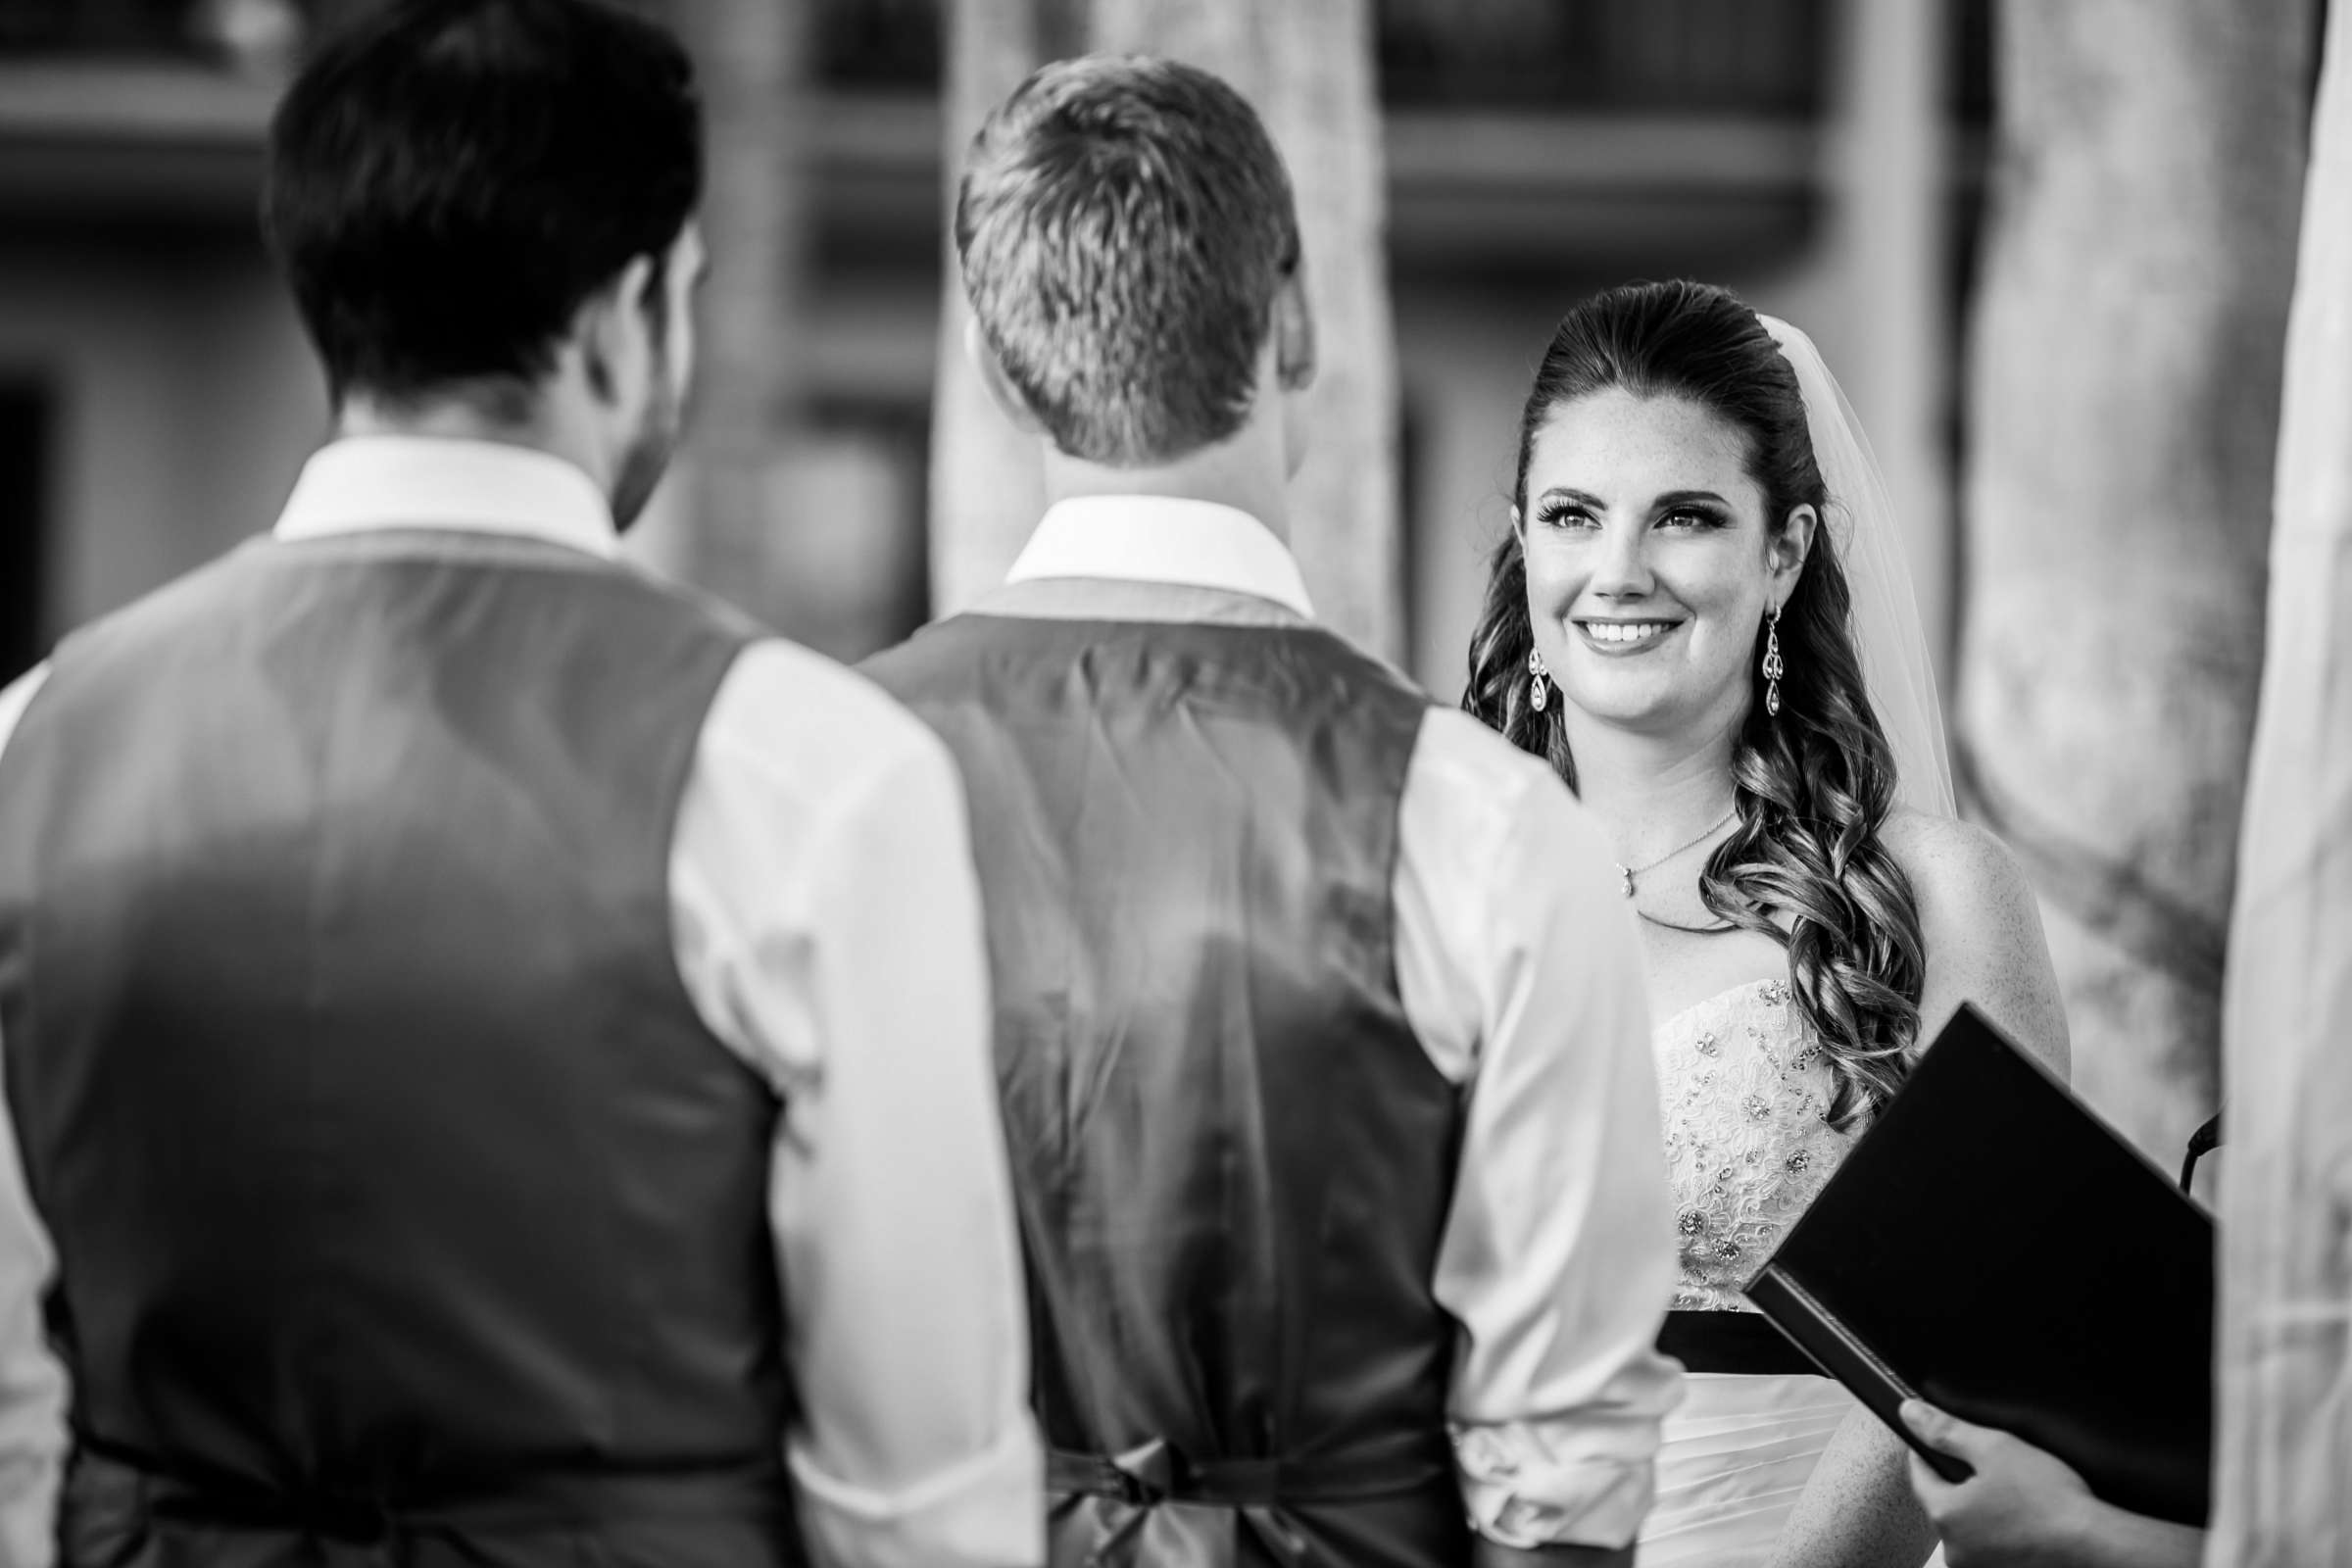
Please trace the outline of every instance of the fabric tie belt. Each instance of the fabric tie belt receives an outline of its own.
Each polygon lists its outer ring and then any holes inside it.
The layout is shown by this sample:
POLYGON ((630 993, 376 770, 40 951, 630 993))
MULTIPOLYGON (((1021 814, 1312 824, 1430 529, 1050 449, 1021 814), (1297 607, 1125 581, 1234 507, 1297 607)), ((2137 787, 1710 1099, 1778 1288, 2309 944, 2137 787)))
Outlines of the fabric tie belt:
POLYGON ((330 1490, 278 1490, 247 1481, 199 1480, 172 1474, 83 1445, 75 1452, 66 1487, 74 1506, 105 1512, 122 1511, 219 1529, 291 1534, 357 1545, 376 1544, 422 1532, 468 1534, 527 1533, 647 1517, 790 1519, 792 1501, 781 1470, 754 1468, 667 1473, 622 1472, 535 1477, 463 1496, 405 1498, 330 1490))
POLYGON ((1049 1449, 1046 1475, 1047 1491, 1055 1496, 1094 1495, 1147 1508, 1167 1501, 1243 1508, 1344 1502, 1409 1494, 1433 1485, 1452 1486, 1453 1455, 1450 1442, 1442 1431, 1357 1453, 1311 1459, 1275 1457, 1191 1459, 1163 1439, 1154 1439, 1114 1455, 1049 1449))
POLYGON ((1823 1374, 1821 1367, 1760 1313, 1735 1310, 1670 1310, 1657 1341, 1657 1350, 1681 1361, 1689 1372, 1755 1375, 1823 1374))

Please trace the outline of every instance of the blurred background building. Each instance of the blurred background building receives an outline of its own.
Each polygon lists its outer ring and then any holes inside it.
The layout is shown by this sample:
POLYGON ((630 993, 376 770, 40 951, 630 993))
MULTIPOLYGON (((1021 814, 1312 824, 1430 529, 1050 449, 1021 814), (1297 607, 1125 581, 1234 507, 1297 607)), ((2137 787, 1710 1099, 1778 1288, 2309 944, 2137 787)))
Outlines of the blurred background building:
MULTIPOLYGON (((1591 290, 1632 278, 1693 275, 1809 329, 1862 416, 1892 492, 1944 688, 1964 810, 2011 844, 2040 895, 2087 1096, 2165 1163, 2218 1100, 2219 997, 2262 633, 2278 393, 2323 0, 621 0, 676 24, 698 57, 710 122, 710 279, 692 437, 630 548, 846 660, 889 644, 999 574, 1034 514, 1010 435, 977 405, 943 267, 949 184, 981 113, 1043 57, 1141 43, 1212 65, 1256 96, 1295 169, 1322 340, 1315 455, 1296 487, 1299 554, 1322 611, 1451 701, 1508 502, 1521 402, 1557 316, 1591 290)), ((267 527, 327 421, 320 378, 256 233, 262 136, 275 96, 310 36, 375 0, 0 0, 0 677, 30 663, 63 633, 267 527)))
MULTIPOLYGON (((1382 0, 1374 7, 1399 395, 1400 623, 1391 644, 1433 691, 1454 694, 1487 552, 1504 525, 1519 404, 1554 318, 1585 292, 1628 278, 1689 274, 1722 282, 1812 330, 1857 402, 1914 529, 1913 556, 1940 649, 1950 648, 1959 311, 1978 203, 1987 78, 1984 0, 1382 0)), ((325 421, 321 382, 256 235, 262 129, 280 82, 329 0, 0 0, 0 675, 29 663, 61 633, 266 527, 325 421)), ((792 0, 804 13, 779 170, 803 227, 778 307, 748 322, 707 318, 704 332, 791 365, 794 454, 776 494, 773 585, 760 608, 792 635, 848 658, 896 641, 929 612, 925 497, 943 273, 943 0, 792 0)), ((681 565, 680 495, 696 483, 691 454, 636 544, 657 564, 681 565)), ((771 13, 788 0, 731 0, 771 13)))

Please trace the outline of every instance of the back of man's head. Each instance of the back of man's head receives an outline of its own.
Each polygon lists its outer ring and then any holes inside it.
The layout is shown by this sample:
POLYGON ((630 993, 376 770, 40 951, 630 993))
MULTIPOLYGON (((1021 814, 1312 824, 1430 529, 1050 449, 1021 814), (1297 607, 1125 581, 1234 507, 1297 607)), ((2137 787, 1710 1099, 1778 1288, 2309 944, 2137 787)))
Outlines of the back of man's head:
POLYGON ((1043 67, 992 115, 975 139, 958 195, 955 229, 964 284, 983 337, 1016 391, 1062 453, 1095 464, 1130 467, 1165 464, 1233 435, 1250 416, 1275 297, 1299 261, 1298 230, 1287 172, 1257 115, 1231 86, 1200 69, 1157 59, 1092 57, 1043 67))
POLYGON ((397 0, 327 41, 291 85, 271 123, 264 222, 339 403, 354 391, 400 403, 468 382, 534 382, 552 368, 557 347, 582 304, 640 255, 660 263, 700 203, 703 175, 701 116, 688 56, 665 30, 590 0, 397 0))

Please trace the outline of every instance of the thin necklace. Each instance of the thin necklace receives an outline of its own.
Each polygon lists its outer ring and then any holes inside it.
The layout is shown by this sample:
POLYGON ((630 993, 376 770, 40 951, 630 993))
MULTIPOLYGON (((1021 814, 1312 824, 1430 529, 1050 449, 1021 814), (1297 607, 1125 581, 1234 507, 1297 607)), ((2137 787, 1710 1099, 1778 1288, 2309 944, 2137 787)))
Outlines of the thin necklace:
POLYGON ((1637 906, 1636 912, 1644 921, 1663 928, 1687 934, 1704 935, 1728 933, 1741 928, 1729 920, 1718 920, 1716 924, 1702 926, 1684 924, 1666 920, 1637 906))
POLYGON ((1635 877, 1654 869, 1688 851, 1710 837, 1737 814, 1737 802, 1734 806, 1696 836, 1647 863, 1638 867, 1630 867, 1622 863, 1613 862, 1623 878, 1623 894, 1630 900, 1636 896, 1635 877))

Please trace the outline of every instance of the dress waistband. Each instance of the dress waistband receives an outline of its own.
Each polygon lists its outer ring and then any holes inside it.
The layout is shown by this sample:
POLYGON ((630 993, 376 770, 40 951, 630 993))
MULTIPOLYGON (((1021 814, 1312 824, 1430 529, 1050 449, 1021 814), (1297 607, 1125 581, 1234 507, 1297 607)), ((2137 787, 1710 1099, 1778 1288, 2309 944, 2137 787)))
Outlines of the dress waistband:
POLYGON ((1688 1372, 1773 1376, 1794 1374, 1822 1375, 1822 1368, 1761 1313, 1735 1310, 1675 1310, 1667 1313, 1656 1349, 1681 1361, 1688 1372))
POLYGON ((1241 1508, 1356 1501, 1409 1494, 1434 1485, 1453 1485, 1453 1453, 1450 1439, 1440 1430, 1330 1457, 1188 1458, 1163 1439, 1154 1439, 1114 1455, 1051 1448, 1047 1456, 1047 1491, 1054 1496, 1087 1495, 1110 1498, 1146 1508, 1167 1500, 1241 1508))
POLYGON ((542 1475, 461 1496, 408 1499, 345 1491, 288 1491, 240 1480, 199 1479, 176 1475, 78 1443, 66 1485, 77 1506, 121 1510, 220 1529, 297 1534, 351 1544, 375 1544, 422 1531, 493 1534, 574 1528, 631 1518, 678 1516, 791 1519, 789 1483, 780 1466, 669 1472, 613 1472, 542 1475))

